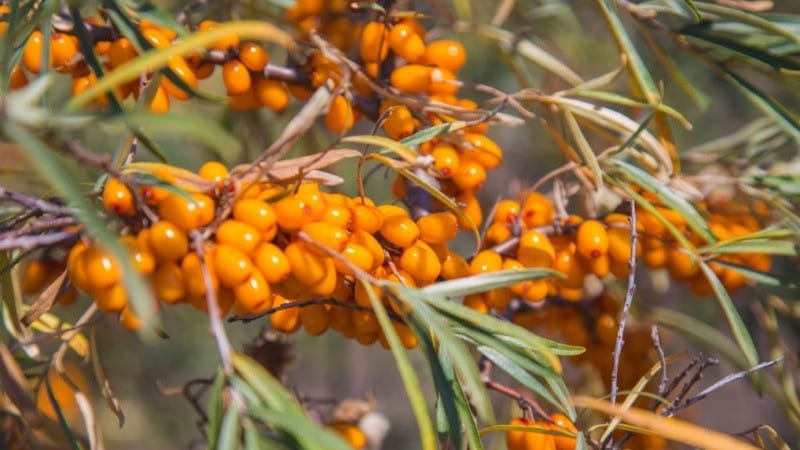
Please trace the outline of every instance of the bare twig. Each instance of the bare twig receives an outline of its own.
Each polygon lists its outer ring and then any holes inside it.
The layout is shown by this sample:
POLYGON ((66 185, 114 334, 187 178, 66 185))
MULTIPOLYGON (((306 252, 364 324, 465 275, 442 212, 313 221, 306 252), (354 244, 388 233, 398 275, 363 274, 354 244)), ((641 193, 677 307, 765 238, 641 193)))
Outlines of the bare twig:
POLYGON ((43 213, 49 213, 63 215, 70 214, 70 208, 41 199, 35 197, 31 197, 26 195, 8 190, 0 186, 0 200, 5 199, 19 204, 26 207, 40 211, 43 213))
POLYGON ((630 204, 631 210, 629 219, 630 223, 631 239, 631 250, 629 262, 628 287, 626 293, 625 301, 623 307, 620 317, 614 352, 611 380, 611 393, 610 398, 613 406, 616 402, 618 387, 618 376, 620 356, 624 345, 624 332, 631 305, 635 291, 636 249, 637 238, 636 221, 636 207, 635 202, 631 199, 630 204))
POLYGON ((658 392, 659 396, 664 396, 666 392, 668 380, 666 359, 663 348, 661 344, 659 331, 657 326, 653 325, 651 329, 651 337, 661 365, 661 379, 659 385, 658 392))

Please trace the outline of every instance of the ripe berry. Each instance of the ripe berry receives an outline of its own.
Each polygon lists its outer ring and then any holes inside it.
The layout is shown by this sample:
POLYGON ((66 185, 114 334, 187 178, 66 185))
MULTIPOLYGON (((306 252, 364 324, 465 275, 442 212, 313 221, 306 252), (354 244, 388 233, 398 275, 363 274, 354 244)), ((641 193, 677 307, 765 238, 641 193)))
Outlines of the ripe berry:
POLYGON ((555 257, 555 250, 547 236, 535 230, 530 230, 523 233, 519 239, 519 244, 517 252, 517 259, 526 267, 536 268, 541 267, 546 268, 551 266, 555 257))
POLYGON ((90 292, 91 288, 89 281, 89 274, 85 271, 85 266, 83 262, 85 253, 88 248, 83 242, 79 241, 71 248, 67 258, 67 266, 68 276, 72 284, 83 292, 90 292))
MULTIPOLYGON (((186 288, 190 297, 196 299, 205 298, 208 290, 199 255, 195 252, 191 252, 182 258, 180 267, 183 280, 186 288)), ((205 267, 208 273, 211 287, 215 292, 219 292, 219 280, 215 272, 210 254, 214 251, 204 253, 205 267)))
POLYGON ((121 311, 126 306, 128 298, 124 288, 121 283, 117 283, 94 291, 93 296, 94 301, 100 310, 109 313, 121 311))
POLYGON ((402 93, 423 93, 427 92, 431 83, 431 73, 433 68, 427 66, 415 64, 409 64, 409 65, 398 67, 392 73, 390 77, 390 84, 402 93))
POLYGON ((241 315, 261 314, 272 306, 272 296, 270 287, 262 274, 259 270, 253 270, 251 275, 247 280, 233 288, 235 299, 233 306, 234 314, 241 315))
POLYGON ((269 63, 270 57, 266 50, 258 44, 254 43, 245 43, 240 46, 239 51, 239 58, 249 71, 255 72, 259 72, 263 71, 264 67, 269 63))
POLYGON ((319 220, 324 214, 326 206, 319 192, 299 192, 296 194, 285 197, 272 205, 276 214, 278 226, 287 231, 295 231, 300 229, 303 225, 319 220))
POLYGON ((420 230, 420 239, 429 244, 440 244, 448 242, 456 236, 458 229, 458 221, 455 215, 449 212, 440 212, 426 215, 420 218, 416 222, 420 230))
POLYGON ((468 133, 464 136, 464 140, 470 144, 470 148, 465 150, 462 154, 462 159, 470 159, 477 162, 482 165, 485 169, 490 170, 495 168, 501 164, 503 160, 503 156, 501 148, 492 140, 485 135, 474 133, 468 133))
POLYGON ((142 35, 152 47, 156 49, 160 49, 167 48, 170 44, 169 40, 160 30, 153 28, 142 28, 141 31, 142 35))
POLYGON ((410 110, 405 105, 396 105, 392 102, 384 101, 381 107, 381 113, 385 119, 382 124, 384 131, 388 137, 398 140, 406 137, 414 133, 415 129, 415 125, 414 118, 410 110))
POLYGON ((253 227, 243 222, 232 219, 228 219, 221 222, 215 233, 216 241, 220 244, 227 244, 238 248, 247 254, 253 254, 257 247, 261 241, 261 234, 253 227))
POLYGON ((385 240, 394 245, 401 248, 405 248, 409 246, 419 237, 420 231, 418 225, 409 217, 404 215, 396 214, 384 218, 383 224, 380 229, 380 234, 385 240))
POLYGON ((362 230, 354 230, 350 236, 349 243, 355 244, 364 248, 372 255, 372 266, 367 270, 373 270, 382 265, 385 259, 385 252, 379 241, 369 232, 362 230))
POLYGON ((132 43, 127 38, 120 38, 114 41, 113 41, 109 49, 109 64, 112 69, 118 67, 127 62, 135 58, 138 54, 132 43))
POLYGON ((254 258, 255 265, 269 283, 279 283, 288 278, 291 274, 291 267, 288 259, 282 250, 272 243, 262 242, 255 251, 254 258))
MULTIPOLYGON (((312 222, 303 226, 301 230, 309 236, 313 242, 327 248, 341 253, 347 243, 348 237, 348 233, 346 229, 324 222, 312 222)), ((321 255, 327 255, 327 253, 310 245, 311 249, 321 255)))
MULTIPOLYGON (((42 65, 44 42, 44 37, 41 31, 35 29, 30 35, 26 43, 22 53, 22 64, 31 73, 37 74, 42 70, 42 65)), ((50 54, 50 58, 52 59, 52 54, 50 54)))
POLYGON ((677 280, 686 280, 692 277, 700 269, 694 257, 690 255, 687 250, 675 247, 669 247, 667 250, 667 268, 671 277, 677 280))
POLYGON ((281 81, 263 78, 257 78, 254 85, 254 89, 255 95, 260 104, 268 108, 273 111, 278 112, 286 108, 289 102, 289 93, 285 85, 281 81))
POLYGON ((609 238, 608 233, 604 225, 600 222, 596 220, 586 220, 579 225, 575 239, 578 254, 587 259, 597 258, 607 254, 609 249, 609 238))
POLYGON ((403 23, 398 23, 390 31, 388 40, 391 50, 409 63, 415 63, 424 57, 425 53, 425 44, 422 38, 411 25, 403 23))
POLYGON ((252 262, 245 252, 234 246, 225 244, 221 244, 215 247, 212 259, 214 269, 218 276, 221 284, 226 287, 233 288, 247 280, 251 275, 254 269, 252 262))
POLYGON ((466 63, 466 51, 460 42, 453 40, 438 40, 428 44, 426 48, 424 60, 428 63, 437 65, 453 72, 457 71, 466 63))
POLYGON ((40 260, 32 260, 25 265, 22 272, 22 276, 20 282, 20 289, 23 294, 31 294, 39 292, 43 289, 58 276, 59 271, 56 265, 40 260))
MULTIPOLYGON (((231 48, 235 48, 239 46, 239 38, 236 34, 231 34, 226 36, 212 44, 210 48, 223 51, 227 51, 231 48)), ((210 30, 214 28, 218 25, 215 21, 210 20, 206 20, 201 22, 198 26, 198 31, 203 31, 210 30)))
POLYGON ((472 191, 465 191, 456 196, 456 202, 462 207, 462 212, 469 220, 469 222, 459 217, 459 227, 470 230, 481 225, 483 218, 483 214, 480 203, 475 195, 472 191))
POLYGON ((244 64, 241 61, 233 59, 224 63, 222 69, 223 82, 229 95, 241 94, 246 92, 250 89, 252 81, 250 74, 244 64))
MULTIPOLYGON (((559 413, 555 413, 550 416, 550 418, 553 422, 550 427, 555 430, 570 433, 577 433, 577 429, 572 421, 565 415, 559 413)), ((576 448, 577 442, 576 438, 564 436, 553 436, 556 450, 573 450, 576 448)))
MULTIPOLYGON (((348 242, 340 254, 352 265, 364 271, 369 271, 373 269, 375 265, 375 261, 372 253, 365 247, 353 242, 348 242)), ((334 265, 339 273, 350 276, 354 275, 353 270, 347 265, 338 260, 334 259, 334 265)))
POLYGON ((434 160, 434 169, 439 172, 443 178, 449 178, 453 176, 459 168, 460 162, 460 157, 455 148, 449 145, 437 145, 430 153, 434 160))
POLYGON ((91 292, 107 288, 121 281, 122 273, 119 262, 106 252, 95 246, 90 246, 81 258, 86 275, 87 274, 91 292))
POLYGON ((122 326, 126 329, 130 331, 135 331, 141 328, 143 323, 139 317, 135 315, 135 314, 130 307, 130 305, 126 305, 119 313, 119 321, 122 326))
POLYGON ((117 178, 110 178, 104 187, 102 196, 104 205, 108 210, 122 216, 128 216, 132 215, 136 212, 133 195, 129 188, 117 178))
POLYGON ((417 240, 414 244, 406 248, 401 255, 399 262, 399 267, 408 273, 415 280, 417 285, 426 285, 435 281, 439 276, 441 272, 442 266, 435 252, 423 240, 417 240))
POLYGON ((464 161, 462 160, 452 178, 453 181, 460 190, 467 191, 474 191, 479 189, 483 184, 487 177, 486 169, 478 163, 470 160, 464 161))
POLYGON ((544 226, 553 222, 554 216, 554 209, 552 204, 548 198, 538 192, 530 192, 523 203, 521 212, 522 220, 526 228, 532 228, 544 226))
POLYGON ((333 99, 325 116, 324 120, 327 127, 334 133, 342 133, 352 128, 355 119, 354 115, 354 111, 349 102, 343 95, 336 95, 333 99))
POLYGON ((198 171, 198 175, 205 180, 212 181, 219 183, 226 179, 229 173, 227 167, 222 163, 215 161, 208 161, 202 165, 198 171))
POLYGON ((233 210, 233 217, 237 220, 251 226, 260 232, 264 241, 271 241, 277 233, 277 216, 272 206, 268 203, 264 201, 252 198, 238 200, 234 203, 233 210))
POLYGON ((304 242, 293 242, 286 247, 284 251, 288 260, 294 276, 301 282, 307 286, 312 286, 322 281, 325 277, 328 269, 326 261, 329 257, 322 256, 314 252, 304 242))
POLYGON ((383 217, 377 209, 376 207, 363 204, 356 204, 351 207, 350 211, 352 216, 351 231, 355 231, 359 230, 370 234, 376 232, 381 229, 384 221, 383 217))
POLYGON ((149 110, 155 114, 164 114, 168 112, 170 104, 168 95, 166 91, 163 86, 159 85, 149 105, 149 110))
POLYGON ((153 290, 156 296, 163 302, 170 304, 174 304, 183 300, 187 293, 187 290, 181 269, 175 262, 161 264, 155 271, 152 276, 153 290))
POLYGON ((77 38, 63 33, 55 33, 51 36, 50 47, 50 55, 52 66, 65 72, 70 71, 75 65, 79 49, 77 38))
POLYGON ((314 304, 301 308, 299 314, 299 319, 302 326, 310 336, 318 336, 324 333, 329 327, 331 323, 331 317, 326 306, 327 305, 317 305, 314 304))
MULTIPOLYGON (((287 308, 282 310, 277 311, 269 316, 272 327, 277 330, 286 333, 291 333, 297 330, 300 326, 299 317, 299 308, 287 308)), ((277 294, 273 294, 273 307, 276 308, 294 301, 277 294)))
MULTIPOLYGON (((173 56, 168 59, 168 67, 172 72, 176 76, 185 84, 192 88, 197 88, 198 84, 198 79, 183 57, 173 56)), ((175 84, 165 76, 161 80, 161 85, 165 90, 167 94, 180 100, 188 100, 191 96, 190 92, 184 90, 175 84)))
POLYGON ((363 63, 368 63, 381 62, 387 58, 389 47, 385 23, 374 21, 366 24, 362 32, 360 48, 360 55, 363 63))
POLYGON ((452 95, 456 94, 460 87, 456 75, 452 72, 446 69, 437 67, 432 69, 430 73, 430 83, 428 87, 428 93, 431 95, 452 95))

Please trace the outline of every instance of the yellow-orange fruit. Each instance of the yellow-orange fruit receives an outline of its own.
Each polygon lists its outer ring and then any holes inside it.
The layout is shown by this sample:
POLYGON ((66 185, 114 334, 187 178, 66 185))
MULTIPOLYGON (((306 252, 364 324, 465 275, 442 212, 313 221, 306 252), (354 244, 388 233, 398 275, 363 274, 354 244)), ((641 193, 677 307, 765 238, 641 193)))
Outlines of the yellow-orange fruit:
POLYGON ((222 70, 223 82, 229 95, 232 95, 245 93, 250 89, 252 82, 251 76, 245 65, 241 61, 233 59, 235 60, 230 60, 223 64, 222 70))
POLYGON ((386 59, 388 54, 389 46, 385 23, 374 21, 366 24, 362 32, 360 48, 360 55, 363 62, 368 63, 380 62, 386 59))
POLYGON ((226 287, 232 288, 244 282, 251 276, 254 269, 253 264, 247 254, 238 248, 231 245, 221 244, 215 247, 212 258, 213 266, 221 284, 226 287))
MULTIPOLYGON (((295 331, 300 327, 299 314, 299 308, 287 308, 275 312, 269 315, 271 325, 275 329, 287 333, 291 333, 295 331)), ((274 308, 288 304, 294 302, 278 294, 274 294, 272 304, 274 308)))
POLYGON ((577 253, 587 259, 598 258, 607 254, 609 250, 609 236, 604 224, 596 220, 586 220, 579 225, 575 239, 577 249, 577 253))
POLYGON ((159 217, 173 224, 182 230, 187 232, 192 230, 210 224, 214 217, 215 203, 210 197, 204 194, 194 193, 187 197, 177 194, 170 194, 159 203, 158 208, 159 217))
POLYGON ((299 318, 301 325, 310 335, 315 336, 321 335, 330 327, 331 321, 331 316, 327 309, 326 305, 320 305, 312 304, 300 309, 299 318))
POLYGON ((430 284, 438 278, 441 272, 442 266, 436 254, 427 243, 418 239, 415 243, 405 249, 401 255, 399 261, 400 268, 409 273, 418 285, 423 285, 430 284))
POLYGON ((458 229, 458 221, 455 215, 449 212, 440 212, 426 215, 419 218, 416 222, 420 232, 419 238, 423 241, 429 244, 439 244, 448 242, 456 236, 458 229))
POLYGON ((431 84, 431 74, 433 70, 431 67, 417 64, 409 64, 409 65, 398 67, 392 73, 389 80, 391 85, 401 92, 415 94, 427 92, 431 84))
POLYGON ((313 252, 305 242, 294 242, 286 246, 284 251, 292 270, 292 274, 301 282, 307 286, 312 286, 322 281, 325 277, 327 270, 326 257, 313 252))
POLYGON ((152 225, 146 235, 149 246, 159 261, 170 262, 178 261, 189 251, 189 244, 187 235, 177 227, 169 221, 161 220, 152 225))
POLYGON ((522 204, 521 217, 526 228, 532 228, 544 226, 552 223, 555 215, 552 203, 549 199, 539 192, 530 192, 522 204))
POLYGON ((268 63, 269 63, 270 57, 268 53, 263 47, 258 44, 250 42, 242 44, 239 49, 239 58, 246 67, 249 70, 253 72, 261 72, 268 63))
POLYGON ((162 301, 169 304, 174 304, 183 300, 187 293, 186 287, 181 269, 177 264, 170 262, 171 263, 162 264, 156 269, 152 276, 153 290, 156 296, 162 301))
POLYGON ((263 313, 271 307, 272 303, 272 296, 270 287, 262 274, 259 270, 253 270, 249 278, 233 288, 235 299, 233 306, 234 313, 237 315, 250 315, 263 313))
POLYGON ((388 41, 389 45, 393 52, 410 63, 414 63, 422 59, 425 55, 425 44, 422 38, 410 24, 398 23, 391 30, 389 34, 388 41))
MULTIPOLYGON (((554 422, 550 426, 555 430, 573 434, 577 433, 577 429, 572 421, 565 415, 559 413, 555 413, 550 415, 550 419, 554 422)), ((573 450, 576 448, 577 442, 576 438, 564 436, 553 436, 556 450, 573 450)))
POLYGON ((110 313, 113 312, 118 312, 126 306, 128 298, 123 285, 121 283, 117 283, 110 286, 93 290, 93 300, 101 311, 110 313))
POLYGON ((348 100, 343 95, 336 95, 333 99, 327 112, 324 119, 326 126, 335 133, 341 133, 349 130, 353 126, 355 119, 355 113, 348 100))
POLYGON ((253 254, 262 239, 260 234, 257 229, 243 222, 233 219, 228 219, 221 222, 215 234, 216 242, 223 244, 231 245, 238 248, 249 255, 253 254))
POLYGON ((542 267, 544 268, 551 267, 552 263, 555 258, 555 249, 547 236, 535 230, 530 230, 525 232, 520 236, 517 254, 517 259, 526 267, 542 267))
POLYGON ((383 224, 380 229, 380 233, 382 237, 392 244, 402 248, 408 247, 419 237, 420 233, 419 227, 410 217, 398 214, 384 218, 383 224))
POLYGON ((262 78, 257 78, 254 85, 254 89, 255 95, 260 104, 276 112, 282 111, 288 104, 290 99, 288 90, 284 83, 278 80, 262 78))
POLYGON ((429 43, 426 48, 424 59, 428 64, 435 64, 450 71, 455 72, 459 70, 466 62, 466 50, 460 42, 453 40, 437 40, 429 43))

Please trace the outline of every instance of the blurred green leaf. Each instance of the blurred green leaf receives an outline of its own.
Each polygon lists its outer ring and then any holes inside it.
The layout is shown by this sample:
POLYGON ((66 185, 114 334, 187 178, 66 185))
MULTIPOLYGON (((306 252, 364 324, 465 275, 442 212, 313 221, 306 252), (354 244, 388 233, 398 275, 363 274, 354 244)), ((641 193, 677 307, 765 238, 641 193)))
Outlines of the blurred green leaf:
POLYGON ((228 408, 223 417, 216 449, 221 450, 237 450, 240 446, 241 431, 240 424, 240 414, 236 407, 228 407, 228 408))
POLYGON ((213 149, 217 154, 222 155, 241 151, 241 142, 227 131, 216 121, 191 113, 179 113, 171 112, 164 115, 159 115, 142 111, 134 111, 115 116, 114 118, 124 123, 131 129, 137 129, 151 137, 162 136, 167 136, 187 138, 207 145, 213 149))
POLYGON ((506 287, 522 281, 533 280, 545 278, 563 278, 563 274, 557 271, 550 269, 522 269, 518 270, 504 270, 480 274, 468 277, 438 282, 424 287, 420 290, 426 294, 446 297, 451 298, 459 298, 472 294, 486 292, 495 289, 506 287))
POLYGON ((563 112, 567 128, 572 135, 584 163, 592 172, 595 185, 595 190, 598 191, 603 188, 603 177, 597 157, 588 141, 583 133, 574 116, 568 109, 563 112))
POLYGON ((207 413, 208 423, 206 424, 207 442, 209 448, 215 448, 218 440, 223 419, 223 413, 222 396, 226 377, 222 371, 218 371, 209 389, 207 404, 207 413))

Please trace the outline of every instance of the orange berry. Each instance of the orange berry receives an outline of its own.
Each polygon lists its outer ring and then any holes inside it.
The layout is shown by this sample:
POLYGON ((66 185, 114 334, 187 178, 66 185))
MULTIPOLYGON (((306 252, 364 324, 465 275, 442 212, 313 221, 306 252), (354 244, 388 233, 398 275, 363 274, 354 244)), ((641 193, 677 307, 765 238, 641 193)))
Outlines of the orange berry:
POLYGON ((387 136, 397 140, 404 138, 414 133, 416 127, 412 113, 405 105, 394 105, 393 103, 384 101, 381 107, 381 113, 384 118, 382 126, 387 136))
POLYGON ((383 224, 380 229, 380 234, 385 240, 394 245, 401 248, 405 248, 409 246, 419 237, 420 233, 419 227, 410 217, 398 214, 384 218, 383 224))
POLYGON ((579 225, 575 239, 577 249, 577 253, 587 259, 597 258, 607 254, 609 249, 609 239, 608 232, 603 223, 596 220, 586 220, 579 225))
POLYGON ((350 227, 352 215, 347 206, 343 205, 332 204, 330 200, 329 201, 321 221, 346 230, 350 227))
POLYGON ((399 67, 394 70, 390 77, 390 84, 402 93, 424 93, 428 91, 431 83, 431 73, 433 68, 427 66, 415 64, 408 65, 399 67))
POLYGON ((530 192, 523 203, 521 212, 523 224, 528 228, 532 228, 544 226, 553 222, 554 218, 554 209, 550 200, 542 194, 538 192, 530 192))
MULTIPOLYGON (((609 227, 608 230, 609 250, 609 254, 613 261, 622 262, 626 263, 630 260, 631 254, 631 233, 629 229, 614 227, 609 227)), ((640 241, 637 238, 635 255, 637 259, 641 256, 642 250, 640 241)))
POLYGON ((88 248, 83 242, 79 241, 71 248, 67 258, 67 271, 69 279, 73 285, 82 291, 86 292, 90 292, 91 288, 91 284, 89 282, 89 274, 85 271, 85 266, 83 262, 85 254, 88 248))
MULTIPOLYGON (((286 333, 291 333, 297 330, 300 326, 299 317, 299 308, 287 308, 282 310, 277 311, 269 316, 272 327, 277 330, 286 333)), ((294 301, 274 293, 272 303, 274 308, 293 302, 294 301)))
POLYGON ((523 233, 519 239, 519 244, 517 252, 517 259, 526 267, 537 268, 541 267, 546 268, 551 266, 555 257, 555 250, 551 242, 547 236, 535 230, 530 230, 523 233))
POLYGON ((20 289, 23 294, 31 294, 36 293, 42 290, 56 278, 59 274, 59 269, 56 265, 40 260, 32 260, 23 267, 20 283, 20 289))
MULTIPOLYGON (((532 450, 527 445, 527 438, 528 432, 521 430, 508 430, 506 433, 506 444, 507 450, 532 450)), ((510 421, 509 425, 514 426, 532 426, 532 421, 528 419, 519 417, 521 418, 515 418, 510 421)))
MULTIPOLYGON (((44 42, 44 37, 41 31, 37 30, 31 31, 22 53, 22 65, 30 72, 37 74, 41 71, 42 65, 44 42)), ((49 58, 52 60, 52 53, 49 58)))
POLYGON ((119 262, 106 252, 95 246, 90 246, 81 258, 86 275, 87 274, 91 292, 107 288, 120 282, 122 278, 122 271, 119 262))
MULTIPOLYGON (((183 58, 178 56, 171 56, 168 61, 168 67, 172 72, 176 76, 185 84, 192 89, 197 88, 198 84, 198 79, 194 72, 183 58)), ((165 76, 161 80, 161 85, 169 96, 182 100, 187 100, 191 97, 191 93, 179 87, 165 76)))
POLYGON ((447 255, 441 263, 442 264, 441 275, 443 279, 447 280, 466 277, 470 275, 470 264, 460 255, 450 250, 447 250, 447 255))
POLYGON ((433 166, 436 171, 444 178, 448 178, 453 177, 460 165, 460 157, 455 148, 449 145, 441 144, 433 148, 431 155, 434 161, 433 166))
POLYGON ((363 230, 354 230, 350 236, 349 243, 358 245, 368 250, 372 256, 373 262, 369 270, 373 270, 382 265, 385 259, 385 253, 383 248, 379 241, 374 236, 368 232, 363 230))
MULTIPOLYGON (((204 276, 200 258, 196 252, 191 252, 186 254, 181 261, 180 269, 184 284, 190 297, 196 299, 205 298, 208 291, 208 287, 204 276)), ((209 276, 211 287, 215 292, 219 293, 219 280, 215 273, 210 252, 204 253, 205 266, 209 276)))
POLYGON ((269 63, 270 57, 266 50, 258 44, 254 43, 243 43, 239 49, 239 58, 246 67, 249 70, 253 72, 261 72, 264 68, 269 63))
POLYGON ((383 225, 384 220, 383 217, 374 205, 356 204, 350 208, 352 218, 351 231, 355 231, 359 230, 370 234, 379 231, 383 225))
POLYGON ((166 91, 162 85, 159 85, 156 90, 155 94, 150 102, 149 107, 150 111, 156 114, 164 114, 168 112, 170 104, 168 95, 166 91))
POLYGON ((363 29, 361 38, 360 49, 360 55, 363 63, 372 63, 384 61, 388 54, 389 47, 385 23, 374 21, 366 24, 363 29))
POLYGON ((263 313, 272 306, 272 296, 270 287, 262 274, 259 270, 253 270, 249 278, 233 288, 235 299, 233 306, 233 310, 236 315, 250 315, 263 313))
POLYGON ((166 48, 171 44, 168 38, 159 30, 155 28, 142 28, 141 31, 142 35, 152 47, 156 49, 161 49, 166 48))
POLYGON ((577 259, 574 250, 568 249, 558 249, 556 253, 552 266, 553 269, 562 273, 567 277, 557 281, 558 285, 568 288, 573 289, 581 288, 584 284, 585 277, 585 273, 583 268, 577 259))
POLYGON ((128 216, 132 215, 136 212, 133 194, 129 188, 117 178, 110 178, 104 187, 102 196, 104 205, 108 210, 122 216, 128 216))
POLYGON ((252 82, 250 74, 245 66, 241 61, 235 59, 224 62, 222 69, 223 82, 229 95, 241 94, 246 92, 250 89, 252 82))
POLYGON ((331 316, 325 305, 312 305, 301 308, 299 314, 299 319, 302 326, 310 335, 315 336, 321 335, 330 327, 331 321, 331 316))
MULTIPOLYGON (((352 265, 364 271, 369 271, 373 269, 375 265, 375 261, 372 253, 365 247, 353 242, 348 242, 341 252, 342 256, 352 265)), ((354 275, 353 270, 349 266, 338 260, 334 259, 334 264, 338 272, 350 276, 354 275)))
POLYGON ((265 279, 270 283, 279 283, 287 279, 291 274, 291 267, 288 259, 282 250, 273 244, 266 242, 262 242, 255 251, 254 262, 259 271, 263 274, 265 279))
MULTIPOLYGON (((555 413, 550 416, 550 418, 554 423, 550 425, 552 429, 569 433, 577 434, 577 429, 572 421, 565 415, 559 413, 555 413)), ((556 450, 573 450, 576 448, 577 442, 576 438, 563 436, 553 436, 556 450)))
POLYGON ((19 63, 12 68, 11 73, 9 77, 9 89, 13 90, 21 88, 27 85, 28 83, 27 77, 22 69, 21 69, 19 63))
POLYGON ((277 233, 277 216, 272 206, 268 203, 258 199, 248 198, 238 200, 234 203, 233 210, 233 217, 237 220, 251 226, 260 232, 264 241, 271 241, 277 233))
MULTIPOLYGON (((226 36, 212 44, 210 48, 223 51, 227 51, 231 48, 235 48, 239 46, 239 38, 236 34, 231 34, 226 36)), ((212 29, 218 25, 215 21, 210 20, 206 20, 201 22, 198 26, 198 31, 204 31, 212 29)))
POLYGON ((654 236, 645 235, 642 239, 643 254, 643 258, 648 267, 656 269, 666 266, 668 258, 668 247, 662 238, 654 236))
POLYGON ((120 282, 106 287, 95 290, 93 294, 93 300, 101 311, 109 313, 117 312, 123 309, 127 304, 128 297, 122 284, 120 282))
POLYGON ((109 64, 112 69, 120 66, 136 57, 138 53, 131 42, 126 38, 119 38, 111 43, 109 50, 109 64))
POLYGON ((325 116, 324 120, 327 127, 335 133, 340 133, 345 132, 353 126, 355 118, 354 117, 354 112, 348 100, 343 95, 336 95, 333 99, 325 116))
POLYGON ((420 218, 416 222, 420 231, 420 239, 429 244, 439 244, 448 242, 456 236, 458 229, 458 220, 455 215, 449 212, 440 212, 426 215, 420 218))
POLYGON ((466 50, 460 42, 452 40, 438 40, 428 44, 426 48, 424 59, 428 64, 435 64, 450 71, 455 72, 459 70, 466 62, 466 50))
POLYGON ((322 281, 325 277, 328 269, 326 261, 329 258, 319 255, 311 250, 305 242, 294 242, 286 246, 284 251, 292 270, 292 274, 302 283, 307 286, 312 286, 322 281))
POLYGON ((483 134, 471 133, 467 133, 464 138, 471 146, 462 152, 462 159, 469 159, 477 162, 488 170, 493 169, 500 165, 503 161, 503 154, 501 148, 492 140, 483 134))
POLYGON ((136 331, 142 327, 143 323, 139 317, 132 310, 129 305, 124 306, 119 314, 119 321, 121 325, 125 328, 130 331, 136 331))
POLYGON ((161 264, 152 275, 153 290, 156 296, 164 303, 173 304, 177 303, 183 300, 187 293, 187 290, 181 269, 177 264, 172 262, 161 264))
POLYGON ((305 224, 317 221, 324 215, 326 207, 324 200, 319 192, 299 192, 296 194, 285 197, 272 205, 276 214, 278 226, 287 231, 296 231, 303 227, 305 224))
POLYGON ((460 190, 467 191, 474 191, 479 189, 485 181, 487 176, 486 171, 478 162, 468 160, 464 162, 463 158, 452 178, 453 181, 460 190))
POLYGON ((232 219, 228 219, 221 222, 215 233, 216 241, 220 244, 227 244, 238 248, 247 254, 252 254, 261 241, 261 234, 253 227, 243 222, 232 219))
MULTIPOLYGON (((349 237, 346 229, 324 222, 314 222, 306 224, 302 227, 301 231, 307 234, 312 241, 322 246, 337 252, 341 252, 345 247, 349 237)), ((326 255, 328 254, 320 249, 316 249, 313 245, 309 245, 309 248, 321 255, 326 255)))
POLYGON ((430 73, 430 83, 427 90, 430 95, 452 95, 456 94, 460 87, 456 75, 452 72, 443 68, 433 68, 430 73))
POLYGON ((254 269, 253 263, 245 252, 234 246, 225 244, 221 244, 215 247, 212 259, 214 269, 222 285, 226 287, 233 288, 247 280, 251 275, 254 269))
POLYGON ((414 244, 404 249, 399 260, 399 267, 408 273, 415 280, 417 285, 425 285, 434 282, 439 276, 441 272, 442 266, 436 254, 427 243, 421 240, 417 240, 414 244))
POLYGON ((484 295, 486 305, 496 310, 504 310, 509 304, 514 295, 510 289, 506 288, 488 290, 484 295))
POLYGON ((681 248, 673 247, 669 247, 667 250, 667 268, 671 277, 677 280, 686 280, 690 278, 699 271, 699 266, 694 258, 688 251, 681 248))
POLYGON ((278 112, 286 108, 289 102, 289 92, 286 86, 283 82, 277 80, 262 78, 257 78, 254 85, 255 96, 261 104, 273 111, 278 112))
POLYGON ((216 161, 208 161, 202 165, 198 171, 198 175, 205 180, 212 181, 219 183, 223 181, 227 178, 229 171, 225 165, 216 161))
POLYGON ((50 53, 51 63, 53 67, 69 70, 69 66, 74 66, 78 59, 77 57, 79 50, 77 39, 73 36, 62 33, 55 33, 51 35, 50 48, 50 53))
POLYGON ((469 220, 469 222, 459 217, 459 227, 470 230, 474 227, 478 227, 481 225, 483 218, 483 214, 480 203, 475 195, 472 191, 465 191, 456 196, 456 201, 462 208, 462 212, 469 220))
POLYGON ((517 219, 520 213, 520 204, 516 201, 508 199, 500 200, 495 207, 492 222, 508 225, 513 224, 517 219))
POLYGON ((177 194, 170 194, 158 204, 158 213, 161 218, 173 224, 182 230, 187 232, 192 230, 209 224, 213 220, 215 205, 213 199, 204 194, 194 193, 188 196, 177 194))
POLYGON ((511 232, 510 227, 501 223, 492 223, 487 229, 485 235, 485 239, 486 243, 491 245, 500 243, 504 242, 510 238, 512 233, 511 232))
POLYGON ((425 44, 422 38, 410 24, 398 23, 391 30, 389 34, 388 41, 390 48, 399 56, 410 63, 415 63, 425 56, 425 44))
POLYGON ((597 277, 602 279, 609 274, 611 269, 610 265, 611 261, 608 254, 602 254, 600 256, 586 260, 585 258, 583 261, 587 269, 597 277))
POLYGON ((119 241, 126 247, 132 263, 138 273, 147 274, 152 273, 155 268, 156 264, 155 256, 148 246, 146 242, 141 242, 134 237, 129 235, 130 236, 123 236, 119 241))
POLYGON ((463 302, 462 300, 463 305, 475 311, 485 314, 489 312, 490 308, 488 305, 484 294, 472 294, 464 297, 463 302))
POLYGON ((170 222, 164 220, 154 223, 150 228, 148 235, 148 239, 149 247, 153 252, 159 261, 168 262, 178 261, 188 252, 189 248, 188 238, 184 232, 170 222))
POLYGON ((502 256, 494 250, 484 250, 475 255, 475 256, 470 263, 469 268, 470 274, 474 275, 484 273, 500 270, 503 263, 502 256))

